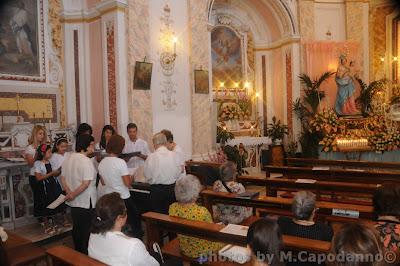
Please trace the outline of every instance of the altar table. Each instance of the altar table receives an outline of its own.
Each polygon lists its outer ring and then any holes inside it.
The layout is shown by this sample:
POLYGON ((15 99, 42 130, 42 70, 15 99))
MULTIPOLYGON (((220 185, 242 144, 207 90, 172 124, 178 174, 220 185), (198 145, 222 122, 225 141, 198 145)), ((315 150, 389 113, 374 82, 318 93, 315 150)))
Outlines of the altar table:
POLYGON ((234 145, 238 146, 241 142, 249 153, 249 158, 250 166, 251 170, 257 171, 261 171, 260 164, 260 149, 263 145, 267 146, 272 144, 272 140, 268 137, 235 137, 235 138, 228 141, 227 140, 227 145, 236 146, 234 145), (253 167, 252 163, 255 156, 256 165, 254 166, 253 167))

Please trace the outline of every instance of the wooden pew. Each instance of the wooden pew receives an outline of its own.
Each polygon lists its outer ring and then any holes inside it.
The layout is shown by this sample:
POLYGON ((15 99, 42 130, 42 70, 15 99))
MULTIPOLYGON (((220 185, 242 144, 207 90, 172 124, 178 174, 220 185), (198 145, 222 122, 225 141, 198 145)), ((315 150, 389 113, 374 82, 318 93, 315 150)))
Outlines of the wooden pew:
POLYGON ((347 169, 345 168, 370 169, 389 170, 396 171, 400 171, 400 163, 384 162, 357 161, 349 160, 327 160, 323 159, 301 158, 286 158, 287 166, 302 167, 324 166, 328 166, 336 168, 340 168, 347 169))
POLYGON ((219 163, 210 162, 202 161, 187 161, 186 164, 186 171, 188 174, 192 174, 198 177, 201 184, 205 186, 212 185, 213 181, 215 181, 219 176, 219 167, 223 164, 219 163))
POLYGON ((372 171, 348 170, 340 169, 318 170, 314 170, 308 167, 289 167, 267 166, 266 169, 266 176, 269 177, 271 173, 279 173, 283 174, 283 177, 296 179, 301 178, 330 181, 349 182, 367 183, 372 184, 393 183, 400 183, 400 172, 388 172, 372 171))
POLYGON ((49 265, 55 265, 53 266, 60 265, 74 265, 79 266, 83 265, 88 266, 103 266, 107 265, 94 259, 88 256, 63 245, 59 245, 50 248, 45 251, 48 255, 50 259, 52 264, 49 265))
MULTIPOLYGON (((276 195, 276 191, 295 191, 306 190, 314 192, 317 196, 317 200, 321 200, 321 195, 331 195, 331 200, 341 202, 337 198, 338 195, 353 196, 371 198, 376 189, 381 185, 379 184, 351 183, 349 182, 323 181, 318 180, 314 183, 300 183, 296 182, 296 179, 282 178, 274 178, 272 177, 268 178, 248 176, 239 176, 236 181, 244 184, 248 184, 265 187, 267 195, 276 195)), ((359 204, 371 205, 373 201, 369 200, 370 201, 359 201, 359 204)))
POLYGON ((44 249, 36 245, 29 240, 22 237, 12 232, 7 231, 8 237, 7 241, 1 246, 4 250, 7 257, 8 262, 10 266, 23 265, 35 264, 41 261, 45 261, 46 255, 44 249))
MULTIPOLYGON (((147 241, 147 248, 150 249, 155 242, 161 244, 161 233, 164 231, 191 236, 218 242, 242 246, 246 246, 246 236, 236 235, 220 232, 220 230, 225 226, 221 224, 214 224, 198 221, 194 221, 152 212, 149 212, 142 215, 146 223, 147 241)), ((287 235, 283 235, 283 240, 285 249, 297 251, 307 251, 317 253, 329 253, 330 242, 306 239, 287 235)), ((162 250, 164 254, 185 260, 186 261, 194 261, 194 260, 181 255, 179 249, 179 241, 176 239, 163 246, 162 250)), ((205 263, 208 265, 239 265, 237 264, 228 264, 220 262, 221 263, 205 263)))
MULTIPOLYGON (((288 216, 292 216, 291 207, 292 203, 292 199, 275 197, 261 196, 255 198, 249 199, 238 198, 236 194, 224 192, 215 192, 211 190, 203 190, 201 193, 205 207, 212 213, 212 206, 219 203, 230 205, 234 205, 251 207, 264 210, 261 212, 271 214, 288 216)), ((338 203, 323 201, 316 201, 316 207, 318 208, 317 215, 319 219, 331 221, 353 221, 358 220, 358 218, 354 218, 338 216, 332 214, 333 209, 351 211, 355 211, 359 213, 359 218, 367 220, 372 220, 374 217, 372 206, 338 203)))

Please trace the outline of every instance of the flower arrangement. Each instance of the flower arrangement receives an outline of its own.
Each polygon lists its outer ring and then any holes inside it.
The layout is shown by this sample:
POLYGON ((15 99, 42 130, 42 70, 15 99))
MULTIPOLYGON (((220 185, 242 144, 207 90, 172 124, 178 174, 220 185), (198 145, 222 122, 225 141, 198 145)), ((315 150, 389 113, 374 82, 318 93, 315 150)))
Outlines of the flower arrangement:
POLYGON ((226 105, 220 109, 219 116, 219 120, 221 121, 240 120, 245 120, 249 119, 250 115, 250 111, 247 105, 243 104, 243 107, 247 107, 242 109, 241 104, 237 103, 239 104, 232 104, 226 105))
POLYGON ((397 149, 400 147, 400 132, 396 131, 391 133, 382 131, 381 132, 377 132, 368 137, 368 140, 370 147, 378 153, 382 153, 386 151, 389 151, 397 149))
POLYGON ((321 131, 324 135, 328 135, 332 133, 334 134, 338 132, 342 124, 341 121, 333 110, 331 109, 327 110, 325 109, 321 112, 317 113, 314 117, 310 122, 311 127, 310 130, 312 131, 319 132, 321 131))
POLYGON ((318 132, 322 134, 322 139, 319 141, 319 145, 322 145, 322 151, 326 152, 338 150, 337 143, 337 137, 352 139, 361 138, 367 136, 369 147, 378 153, 394 150, 400 148, 400 131, 391 132, 386 128, 384 116, 380 115, 373 115, 363 120, 354 120, 346 121, 338 117, 333 110, 324 110, 316 114, 310 122, 310 133, 318 132))

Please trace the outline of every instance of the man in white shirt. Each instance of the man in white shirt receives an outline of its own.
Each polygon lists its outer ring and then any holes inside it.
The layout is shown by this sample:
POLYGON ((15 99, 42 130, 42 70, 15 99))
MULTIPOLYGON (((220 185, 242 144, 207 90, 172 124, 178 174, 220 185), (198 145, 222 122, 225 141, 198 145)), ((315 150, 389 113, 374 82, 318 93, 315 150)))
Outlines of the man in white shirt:
POLYGON ((127 163, 128 168, 139 168, 139 167, 144 165, 144 161, 145 161, 150 152, 147 142, 137 137, 138 130, 137 125, 133 123, 129 123, 127 126, 127 131, 129 138, 126 140, 125 145, 123 152, 125 154, 127 153, 140 152, 139 156, 131 157, 127 163))
POLYGON ((97 198, 95 182, 96 182, 96 172, 91 160, 87 156, 94 152, 94 140, 92 136, 88 135, 79 135, 76 141, 76 152, 73 153, 63 162, 62 167, 61 180, 63 187, 67 194, 66 197, 67 205, 71 206, 71 213, 73 225, 72 235, 75 247, 77 251, 87 254, 88 244, 92 219, 97 198))
POLYGON ((176 201, 174 189, 176 180, 178 179, 182 171, 178 156, 173 152, 167 149, 167 140, 165 135, 161 133, 157 133, 153 138, 153 143, 155 152, 149 155, 144 165, 144 174, 146 182, 150 184, 150 199, 153 211, 168 214, 169 205, 176 201))
POLYGON ((175 152, 178 158, 180 164, 183 168, 184 171, 185 164, 186 158, 185 160, 185 155, 182 148, 176 143, 174 142, 174 138, 172 132, 169 130, 165 129, 160 132, 162 133, 166 136, 167 140, 167 148, 171 151, 175 152))

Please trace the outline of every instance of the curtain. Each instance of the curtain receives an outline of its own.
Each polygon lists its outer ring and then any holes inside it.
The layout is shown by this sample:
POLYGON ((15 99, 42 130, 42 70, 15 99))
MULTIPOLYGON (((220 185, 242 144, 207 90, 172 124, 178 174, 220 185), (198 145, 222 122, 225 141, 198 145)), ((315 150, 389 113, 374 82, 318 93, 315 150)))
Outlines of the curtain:
MULTIPOLYGON (((339 61, 339 56, 346 53, 348 62, 353 61, 355 70, 360 71, 361 62, 360 45, 356 42, 349 41, 343 42, 321 41, 313 42, 302 43, 305 51, 305 61, 306 69, 305 73, 309 75, 313 79, 320 76, 323 73, 327 71, 336 72, 339 61)), ((325 91, 326 97, 321 101, 320 108, 334 108, 337 90, 334 75, 329 80, 321 85, 320 89, 325 91)), ((357 82, 355 82, 356 88, 355 97, 358 97, 360 89, 357 82)))

